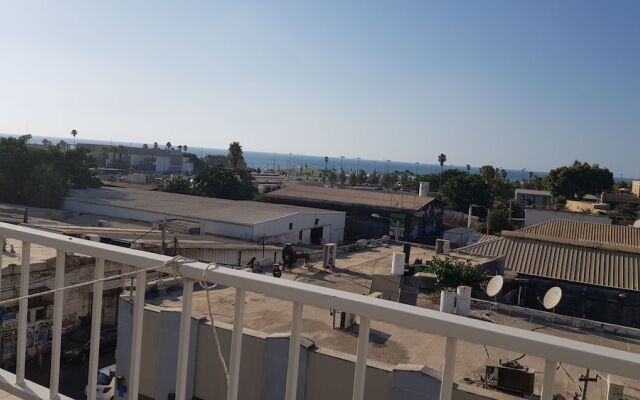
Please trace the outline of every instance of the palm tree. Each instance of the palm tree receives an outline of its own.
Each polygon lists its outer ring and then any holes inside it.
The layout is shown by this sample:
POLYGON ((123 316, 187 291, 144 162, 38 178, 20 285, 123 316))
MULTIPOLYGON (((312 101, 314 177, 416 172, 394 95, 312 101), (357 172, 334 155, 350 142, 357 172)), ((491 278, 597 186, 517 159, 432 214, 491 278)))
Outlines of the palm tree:
POLYGON ((237 142, 232 142, 229 146, 228 153, 229 161, 233 169, 244 168, 245 163, 243 155, 242 146, 237 142))
POLYGON ((466 166, 467 174, 470 175, 470 172, 471 168, 470 164, 466 164, 466 166))
POLYGON ((168 142, 167 142, 165 146, 167 150, 171 149, 172 147, 172 145, 170 141, 168 142))
POLYGON ((183 146, 182 145, 178 145, 178 147, 177 145, 178 151, 182 152, 183 146))
POLYGON ((187 145, 183 145, 183 151, 186 152, 187 152, 188 148, 188 146, 187 145))
POLYGON ((325 168, 324 169, 326 174, 328 167, 328 165, 329 157, 327 156, 324 157, 325 168))
POLYGON ((73 135, 74 141, 74 149, 76 146, 76 137, 78 133, 74 128, 71 132, 72 137, 73 135))
POLYGON ((446 154, 442 153, 438 156, 438 161, 440 165, 441 168, 440 173, 440 181, 439 188, 442 184, 442 176, 444 163, 448 160, 447 159, 446 154))
POLYGON ((158 142, 154 142, 153 147, 154 149, 158 149, 159 147, 159 146, 158 142))

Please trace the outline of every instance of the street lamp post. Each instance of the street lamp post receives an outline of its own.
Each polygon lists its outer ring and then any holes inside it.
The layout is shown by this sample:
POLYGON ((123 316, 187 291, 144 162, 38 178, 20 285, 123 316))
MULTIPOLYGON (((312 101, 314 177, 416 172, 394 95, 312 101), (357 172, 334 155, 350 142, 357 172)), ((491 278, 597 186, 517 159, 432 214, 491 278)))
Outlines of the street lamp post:
POLYGON ((381 216, 375 213, 370 216, 373 218, 380 219, 384 219, 388 220, 395 225, 395 241, 399 241, 399 239, 400 221, 398 220, 395 221, 390 218, 381 216))

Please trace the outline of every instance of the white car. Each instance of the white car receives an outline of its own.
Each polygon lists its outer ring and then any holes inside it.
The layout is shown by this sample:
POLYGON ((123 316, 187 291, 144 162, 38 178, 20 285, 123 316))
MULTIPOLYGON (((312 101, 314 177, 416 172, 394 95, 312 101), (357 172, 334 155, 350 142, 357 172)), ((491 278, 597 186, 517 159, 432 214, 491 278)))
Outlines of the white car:
MULTIPOLYGON (((96 400, 111 400, 115 398, 116 375, 115 374, 116 365, 114 364, 99 370, 97 375, 96 396, 96 400)), ((85 395, 87 395, 87 387, 85 387, 85 395)))

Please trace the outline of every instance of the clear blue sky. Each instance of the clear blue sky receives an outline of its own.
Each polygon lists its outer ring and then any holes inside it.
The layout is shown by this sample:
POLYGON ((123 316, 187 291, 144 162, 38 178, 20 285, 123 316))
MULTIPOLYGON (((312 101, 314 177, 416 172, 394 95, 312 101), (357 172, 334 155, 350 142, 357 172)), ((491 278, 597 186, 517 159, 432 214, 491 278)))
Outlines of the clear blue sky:
POLYGON ((153 1, 18 1, 0 3, 0 132, 39 135, 65 136, 74 127, 82 137, 108 140, 186 144, 193 147, 225 147, 231 140, 239 140, 247 150, 287 152, 435 163, 439 152, 447 153, 450 164, 491 164, 517 169, 543 170, 578 159, 609 166, 618 175, 640 177, 640 1, 401 1, 181 2, 153 1))

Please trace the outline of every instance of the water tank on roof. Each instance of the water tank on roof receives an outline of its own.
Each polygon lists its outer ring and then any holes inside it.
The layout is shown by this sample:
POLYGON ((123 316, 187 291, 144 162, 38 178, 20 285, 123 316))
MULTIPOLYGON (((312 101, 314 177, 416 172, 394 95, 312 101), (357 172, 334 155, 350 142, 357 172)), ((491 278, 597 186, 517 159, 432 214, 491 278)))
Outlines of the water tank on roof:
POLYGON ((419 187, 419 196, 422 197, 427 197, 429 194, 429 182, 420 182, 419 187))
POLYGON ((633 225, 634 228, 640 228, 640 220, 637 220, 633 225))

